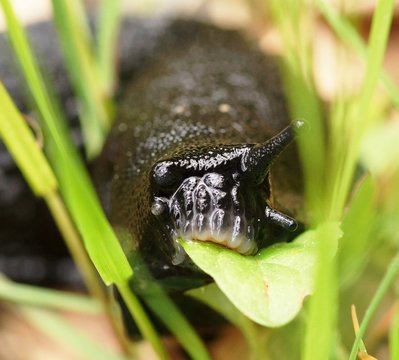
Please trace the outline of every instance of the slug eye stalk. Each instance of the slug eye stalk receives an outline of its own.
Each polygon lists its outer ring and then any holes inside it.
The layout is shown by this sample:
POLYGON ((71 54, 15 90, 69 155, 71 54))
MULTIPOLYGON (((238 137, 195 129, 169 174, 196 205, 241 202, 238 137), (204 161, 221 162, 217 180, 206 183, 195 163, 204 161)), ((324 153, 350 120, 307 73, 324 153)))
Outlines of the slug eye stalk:
POLYGON ((297 221, 294 219, 268 206, 266 206, 265 210, 265 214, 266 220, 274 224, 282 227, 287 230, 291 231, 295 231, 297 229, 298 225, 297 221))
POLYGON ((298 130, 304 125, 304 121, 300 120, 296 120, 272 138, 262 144, 255 145, 249 152, 243 164, 243 168, 245 171, 248 178, 254 179, 257 184, 263 182, 267 174, 269 168, 276 159, 295 138, 298 130))
MULTIPOLYGON (((287 147, 295 138, 298 130, 304 125, 304 121, 298 120, 293 122, 278 134, 264 143, 259 145, 255 145, 250 151, 244 163, 248 178, 255 179, 255 183, 262 183, 265 179, 268 173, 269 168, 275 160, 287 147)), ((266 205, 265 210, 265 220, 290 231, 295 231, 298 226, 296 220, 266 205)))

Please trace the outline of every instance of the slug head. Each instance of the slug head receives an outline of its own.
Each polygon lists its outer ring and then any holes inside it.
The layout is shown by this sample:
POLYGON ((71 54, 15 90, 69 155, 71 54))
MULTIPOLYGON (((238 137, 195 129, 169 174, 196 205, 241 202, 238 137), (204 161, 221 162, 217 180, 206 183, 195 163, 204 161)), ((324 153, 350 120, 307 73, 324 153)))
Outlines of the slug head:
MULTIPOLYGON (((269 169, 273 162, 295 137, 295 129, 301 127, 302 123, 298 121, 293 123, 273 138, 262 144, 213 145, 194 147, 172 157, 157 162, 150 173, 151 179, 152 212, 176 245, 176 238, 192 239, 219 243, 246 255, 254 254, 258 248, 256 239, 261 238, 270 223, 276 224, 290 230, 295 230, 297 225, 293 219, 271 208, 267 202, 270 198, 269 169)), ((177 256, 173 261, 177 264, 183 261, 177 256)))

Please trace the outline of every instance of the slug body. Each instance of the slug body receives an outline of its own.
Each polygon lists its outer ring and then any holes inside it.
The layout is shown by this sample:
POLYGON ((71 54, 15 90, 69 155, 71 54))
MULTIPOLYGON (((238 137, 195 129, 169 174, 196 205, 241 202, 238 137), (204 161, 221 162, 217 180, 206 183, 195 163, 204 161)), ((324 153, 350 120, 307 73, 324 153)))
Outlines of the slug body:
POLYGON ((299 165, 294 149, 290 149, 272 166, 277 157, 293 139, 296 123, 290 127, 277 68, 272 60, 254 49, 237 33, 195 23, 177 22, 172 27, 154 61, 146 66, 125 90, 121 98, 119 115, 104 149, 97 170, 104 206, 127 254, 139 252, 155 277, 160 278, 179 275, 193 276, 200 272, 184 253, 176 239, 183 238, 219 243, 245 255, 252 255, 261 247, 286 239, 287 234, 296 227, 295 221, 272 206, 287 211, 290 204, 283 198, 301 191, 299 165))

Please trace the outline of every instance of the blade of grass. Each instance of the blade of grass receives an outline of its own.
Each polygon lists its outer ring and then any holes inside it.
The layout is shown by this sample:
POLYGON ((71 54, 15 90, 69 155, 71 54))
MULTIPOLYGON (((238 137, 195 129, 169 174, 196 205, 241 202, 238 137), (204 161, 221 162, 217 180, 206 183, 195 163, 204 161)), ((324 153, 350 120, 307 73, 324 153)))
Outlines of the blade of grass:
POLYGON ((306 199, 305 204, 314 217, 313 222, 317 222, 322 218, 322 214, 320 210, 323 206, 322 202, 324 197, 323 184, 324 175, 323 170, 325 162, 325 146, 323 125, 321 107, 320 102, 314 90, 304 79, 298 69, 290 68, 288 63, 284 63, 282 68, 285 86, 288 96, 288 101, 291 117, 304 119, 307 125, 308 133, 298 136, 298 141, 302 167, 304 172, 305 195, 306 199))
POLYGON ((55 220, 60 227, 61 231, 67 240, 68 247, 76 262, 81 270, 89 288, 93 295, 97 295, 102 293, 101 287, 97 283, 97 278, 88 259, 80 241, 79 236, 75 231, 68 214, 61 201, 57 192, 58 183, 45 157, 34 140, 33 136, 24 120, 9 97, 2 83, 0 81, 0 102, 2 105, 2 112, 0 112, 0 134, 10 152, 14 157, 19 167, 30 185, 37 195, 43 197, 53 214, 55 220))
POLYGON ((97 51, 98 71, 103 88, 108 96, 111 96, 114 92, 116 85, 116 70, 115 63, 117 38, 121 16, 121 0, 101 0, 99 16, 97 24, 97 51))
POLYGON ((267 3, 273 21, 281 36, 285 51, 282 66, 282 72, 289 110, 292 118, 301 118, 307 122, 309 131, 305 136, 300 136, 298 140, 300 153, 304 172, 306 204, 315 218, 314 223, 321 217, 318 210, 321 206, 320 202, 323 197, 323 173, 325 158, 324 134, 321 104, 315 92, 312 69, 312 57, 311 36, 314 23, 314 15, 305 0, 284 2, 276 0, 272 0, 267 3), (287 13, 287 5, 292 10, 287 13))
POLYGON ((336 325, 337 303, 338 294, 336 280, 336 260, 334 255, 333 244, 336 244, 338 239, 325 228, 321 225, 318 240, 318 262, 316 270, 314 293, 309 301, 309 311, 302 358, 307 360, 320 359, 328 359, 334 342, 334 329, 336 325))
POLYGON ((364 336, 368 326, 372 318, 376 312, 384 296, 391 285, 397 277, 399 272, 399 255, 396 255, 390 264, 383 278, 378 287, 376 292, 367 309, 352 347, 350 355, 349 360, 355 360, 359 347, 361 340, 364 336))
MULTIPOLYGON (((327 216, 328 210, 328 201, 325 190, 326 147, 321 105, 314 88, 312 58, 312 41, 311 37, 314 31, 309 31, 314 25, 314 14, 312 9, 306 1, 294 2, 289 2, 290 10, 287 14, 287 2, 270 1, 274 22, 282 36, 284 49, 288 48, 288 58, 283 69, 284 80, 291 114, 295 117, 304 118, 309 124, 309 131, 298 139, 301 158, 304 171, 306 202, 313 227, 325 228, 319 225, 330 220, 327 216)), ((303 349, 303 358, 308 360, 329 358, 331 349, 334 339, 337 297, 336 276, 336 261, 333 256, 337 238, 326 231, 320 231, 318 238, 318 261, 316 274, 314 294, 310 299, 309 315, 303 349)))
POLYGON ((21 307, 21 310, 24 315, 33 325, 41 330, 46 334, 56 341, 62 344, 76 354, 85 359, 108 360, 122 360, 126 359, 125 357, 112 352, 100 342, 95 341, 89 338, 79 329, 77 327, 70 324, 60 316, 47 311, 30 307, 21 307))
POLYGON ((126 282, 125 284, 118 284, 117 287, 121 295, 129 310, 136 322, 141 332, 146 339, 151 343, 153 347, 160 359, 169 359, 168 354, 163 345, 153 325, 147 316, 144 309, 139 301, 132 291, 130 290, 129 286, 126 282))
POLYGON ((0 102, 1 106, 0 119, 0 136, 11 153, 12 153, 17 164, 31 188, 37 196, 43 196, 56 190, 58 185, 55 177, 43 154, 40 150, 24 120, 19 117, 2 83, 0 81, 0 102))
POLYGON ((131 260, 134 264, 136 277, 130 281, 131 289, 134 289, 147 306, 163 323, 176 338, 192 359, 211 359, 205 346, 196 332, 175 304, 169 297, 159 283, 153 279, 145 263, 138 253, 134 253, 131 260))
POLYGON ((393 360, 399 360, 399 308, 398 303, 396 303, 395 310, 391 325, 389 336, 389 342, 390 358, 393 360))
POLYGON ((345 128, 338 127, 332 128, 332 140, 340 150, 336 173, 332 175, 332 178, 338 180, 332 185, 330 215, 334 218, 339 217, 343 209, 348 196, 359 155, 360 149, 360 144, 367 128, 370 124, 369 114, 372 97, 374 92, 381 72, 383 59, 384 55, 393 14, 394 0, 382 0, 377 3, 377 7, 373 16, 372 25, 367 55, 367 65, 364 79, 357 98, 352 102, 346 121, 341 123, 345 128))
MULTIPOLYGON (((367 53, 367 66, 364 80, 358 97, 352 105, 353 107, 352 118, 348 119, 344 125, 348 128, 344 130, 348 137, 346 146, 343 147, 341 155, 340 162, 336 176, 337 180, 332 192, 332 205, 331 210, 332 214, 336 214, 341 213, 348 194, 359 153, 361 140, 367 128, 370 124, 370 120, 367 116, 369 111, 372 97, 380 74, 388 36, 393 15, 394 1, 390 0, 382 0, 377 3, 376 11, 373 16, 370 38, 367 53)), ((365 316, 352 348, 350 359, 354 360, 361 340, 362 339, 373 314, 376 310, 385 293, 399 270, 399 258, 397 255, 389 267, 376 293, 367 309, 365 316)), ((338 134, 333 134, 337 140, 338 134)))
MULTIPOLYGON (((322 0, 316 0, 315 3, 319 10, 342 42, 347 44, 353 48, 361 57, 366 58, 367 54, 367 48, 362 38, 348 20, 338 14, 334 9, 329 6, 322 0)), ((382 68, 380 76, 382 83, 391 99, 397 108, 399 108, 399 90, 395 83, 386 72, 382 68)))
MULTIPOLYGON (((114 283, 121 286, 127 283, 133 272, 114 233, 105 217, 85 169, 79 158, 76 150, 73 146, 65 126, 57 116, 56 110, 53 106, 46 91, 44 83, 36 62, 30 49, 24 30, 14 15, 12 8, 7 0, 1 0, 1 4, 5 13, 10 37, 27 82, 31 90, 43 120, 41 124, 46 141, 47 152, 60 185, 60 189, 76 225, 82 235, 86 248, 94 264, 103 280, 106 284, 114 283)), ((100 298, 104 305, 116 334, 121 335, 120 328, 112 316, 112 310, 103 291, 100 298)), ((62 210, 64 204, 53 196, 49 202, 49 206, 56 210, 62 210)), ((60 220, 59 225, 65 226, 60 230, 65 230, 70 234, 75 231, 72 223, 66 223, 60 220)), ((101 289, 100 285, 94 279, 91 285, 101 289)), ((85 251, 80 253, 81 257, 85 255, 85 251)), ((120 337, 121 343, 124 344, 123 337, 120 337)), ((159 349, 158 345, 154 343, 154 347, 159 349)), ((66 215, 63 220, 68 219, 66 215)))
POLYGON ((85 296, 73 294, 66 292, 22 284, 18 284, 11 281, 0 275, 0 299, 23 304, 70 311, 92 314, 98 314, 101 310, 100 303, 92 298, 85 296))
MULTIPOLYGON (((39 70, 37 63, 34 59, 28 44, 27 38, 24 30, 18 21, 10 4, 9 0, 1 0, 0 2, 6 20, 8 31, 8 35, 12 46, 21 67, 23 73, 32 93, 35 97, 38 108, 42 111, 44 118, 60 119, 60 115, 52 105, 45 88, 43 78, 39 70)), ((62 153, 67 154, 73 149, 72 141, 66 134, 65 126, 63 129, 60 120, 56 125, 55 121, 49 124, 49 130, 54 138, 54 142, 58 143, 62 153)))
MULTIPOLYGON (((341 217, 348 196, 357 162, 361 140, 365 130, 369 124, 367 116, 372 97, 381 69, 383 56, 390 24, 392 18, 393 2, 383 0, 378 3, 376 12, 373 17, 373 21, 367 59, 367 67, 365 77, 359 95, 350 106, 351 111, 337 114, 346 115, 346 118, 332 119, 331 135, 333 147, 330 152, 339 154, 330 163, 332 170, 330 178, 332 190, 326 192, 332 196, 327 202, 328 218, 333 220, 341 217)), ((329 270, 323 263, 322 256, 327 249, 323 249, 321 244, 321 259, 315 294, 311 300, 309 325, 305 349, 305 359, 328 358, 328 352, 322 354, 319 349, 321 333, 325 339, 325 333, 319 329, 319 325, 324 323, 322 316, 328 315, 325 309, 331 309, 319 299, 321 290, 327 286, 322 283, 331 280, 321 274, 329 270), (317 347, 314 345, 318 341, 317 347), (324 309, 324 313, 320 310, 324 309)), ((330 330, 330 347, 333 335, 330 330)), ((323 347, 328 350, 329 344, 325 343, 323 347)), ((332 289, 323 289, 328 292, 332 289)), ((331 275, 331 271, 326 273, 331 275)), ((339 102, 336 106, 340 106, 339 102)))
MULTIPOLYGON (((352 303, 351 308, 351 312, 352 322, 354 329, 355 335, 358 333, 359 329, 359 324, 356 311, 356 308, 352 303)), ((367 354, 367 351, 365 346, 363 342, 363 340, 361 340, 359 344, 359 350, 363 353, 367 354)))
POLYGON ((176 306, 163 292, 160 288, 159 288, 156 294, 147 295, 143 295, 143 299, 147 306, 157 315, 172 334, 174 334, 177 339, 193 360, 210 360, 211 358, 206 349, 203 343, 191 325, 181 313, 176 306))
POLYGON ((81 112, 81 122, 82 128, 87 145, 87 153, 89 158, 96 156, 102 148, 102 145, 111 123, 111 104, 106 92, 102 85, 100 73, 94 57, 91 41, 87 28, 86 19, 79 0, 56 0, 52 2, 55 21, 58 32, 61 42, 62 49, 66 60, 66 65, 74 88, 80 100, 81 112))
POLYGON ((377 214, 374 200, 375 192, 375 185, 371 176, 365 176, 357 186, 351 200, 350 206, 346 213, 342 223, 342 228, 344 235, 340 241, 340 245, 338 254, 339 276, 339 284, 341 288, 353 285, 354 282, 363 267, 366 265, 368 257, 373 248, 372 243, 376 241, 371 235, 374 220, 377 214))
POLYGON ((45 146, 49 147, 48 156, 59 181, 61 190, 72 216, 82 236, 92 261, 106 284, 125 282, 131 277, 132 271, 123 252, 104 215, 87 173, 73 145, 69 134, 49 99, 41 74, 30 48, 24 31, 14 14, 8 0, 0 0, 7 21, 10 38, 28 84, 43 118, 41 123, 45 139, 45 146))
POLYGON ((10 98, 1 82, 0 83, 0 103, 2 107, 0 114, 0 136, 9 150, 16 160, 18 165, 28 182, 35 191, 38 196, 42 196, 45 200, 61 233, 65 239, 67 247, 79 268, 82 274, 90 293, 95 297, 100 300, 108 316, 112 326, 125 349, 129 351, 125 338, 115 317, 113 317, 111 306, 97 275, 83 246, 81 240, 57 191, 57 181, 45 157, 39 148, 28 128, 26 123, 18 111, 10 98))
POLYGON ((251 356, 255 359, 259 360, 268 358, 262 343, 260 342, 259 333, 259 327, 236 308, 226 296, 221 291, 216 284, 211 284, 202 287, 190 290, 185 294, 202 302, 222 315, 230 322, 239 328, 246 340, 250 348, 251 356))

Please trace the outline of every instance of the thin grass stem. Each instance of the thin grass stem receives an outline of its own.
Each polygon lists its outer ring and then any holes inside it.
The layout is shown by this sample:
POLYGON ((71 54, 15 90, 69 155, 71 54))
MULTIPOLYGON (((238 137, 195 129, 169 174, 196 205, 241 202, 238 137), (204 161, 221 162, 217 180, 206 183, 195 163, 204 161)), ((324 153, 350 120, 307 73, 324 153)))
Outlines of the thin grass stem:
POLYGON ((355 360, 359 346, 366 332, 367 328, 370 323, 372 318, 376 312, 384 296, 393 282, 397 278, 399 271, 399 255, 396 255, 389 266, 370 303, 366 311, 355 340, 352 347, 350 355, 349 360, 355 360))
POLYGON ((139 329, 142 334, 151 344, 160 359, 165 360, 169 359, 168 354, 164 346, 153 325, 147 316, 145 311, 142 305, 138 299, 129 287, 127 283, 123 284, 117 284, 117 288, 121 295, 130 312, 134 318, 139 329))

